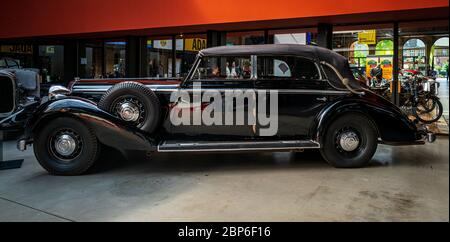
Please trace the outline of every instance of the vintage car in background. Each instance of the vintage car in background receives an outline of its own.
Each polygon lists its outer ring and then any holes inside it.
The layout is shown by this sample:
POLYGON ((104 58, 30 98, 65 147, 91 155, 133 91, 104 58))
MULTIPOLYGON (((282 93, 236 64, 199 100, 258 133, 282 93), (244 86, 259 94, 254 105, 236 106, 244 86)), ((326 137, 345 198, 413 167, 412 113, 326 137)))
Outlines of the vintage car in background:
POLYGON ((32 113, 40 103, 40 76, 37 70, 15 68, 13 69, 0 69, 0 130, 6 130, 10 131, 15 130, 23 130, 28 119, 32 113))
MULTIPOLYGON (((187 77, 183 79, 106 79, 74 80, 67 89, 63 87, 52 87, 49 94, 50 100, 39 106, 27 121, 25 134, 18 142, 19 149, 24 150, 28 144, 34 144, 34 152, 38 161, 48 172, 58 175, 82 175, 96 162, 103 146, 111 147, 121 152, 126 156, 137 151, 152 152, 225 152, 248 151, 299 151, 307 149, 318 149, 328 163, 336 167, 343 168, 363 167, 370 162, 377 149, 378 143, 394 145, 416 145, 434 141, 436 137, 425 128, 411 121, 398 107, 364 87, 355 80, 346 58, 330 50, 314 46, 292 45, 261 45, 257 46, 231 46, 211 48, 200 51, 187 77), (174 124, 170 119, 173 109, 187 109, 188 113, 208 109, 212 104, 212 100, 196 102, 192 95, 197 92, 218 91, 222 95, 231 90, 273 91, 277 93, 278 107, 278 131, 271 135, 260 135, 265 124, 214 125, 196 124, 174 124), (175 99, 170 98, 175 92, 187 92, 189 96, 175 99)), ((236 102, 230 113, 223 113, 223 116, 234 115, 240 104, 249 113, 260 113, 267 114, 268 110, 263 111, 258 108, 250 108, 248 102, 236 102)), ((258 104, 274 104, 271 98, 257 97, 258 104)), ((14 106, 10 105, 3 111, 14 112, 14 106)))
POLYGON ((18 61, 14 59, 5 57, 0 57, 0 69, 17 69, 21 68, 21 67, 18 61))

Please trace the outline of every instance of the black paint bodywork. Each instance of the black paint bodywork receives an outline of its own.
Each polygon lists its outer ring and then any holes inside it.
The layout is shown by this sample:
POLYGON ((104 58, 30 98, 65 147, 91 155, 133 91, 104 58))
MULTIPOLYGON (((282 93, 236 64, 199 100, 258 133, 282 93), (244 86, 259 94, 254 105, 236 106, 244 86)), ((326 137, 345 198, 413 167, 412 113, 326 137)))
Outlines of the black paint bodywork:
POLYGON ((169 113, 174 104, 169 101, 171 92, 183 89, 192 89, 192 80, 188 77, 185 81, 171 80, 137 79, 132 80, 146 85, 156 93, 159 99, 163 110, 160 119, 161 125, 156 133, 149 135, 110 114, 99 109, 94 101, 110 87, 125 80, 82 80, 71 84, 73 96, 47 102, 38 108, 34 113, 27 126, 27 139, 31 143, 33 133, 37 131, 41 125, 45 125, 48 121, 61 116, 69 116, 81 120, 94 131, 101 143, 125 151, 139 150, 154 151, 161 142, 169 140, 227 140, 231 141, 254 140, 311 140, 321 144, 323 135, 329 125, 342 114, 359 113, 366 115, 377 128, 380 141, 388 143, 416 144, 422 137, 416 126, 398 107, 376 94, 360 86, 351 74, 347 60, 334 52, 317 47, 306 47, 302 50, 297 47, 285 46, 278 50, 271 49, 270 45, 264 48, 260 47, 250 48, 243 47, 236 49, 221 47, 200 52, 199 59, 206 55, 219 55, 224 54, 231 55, 235 52, 246 51, 255 55, 280 55, 285 54, 294 55, 296 50, 303 53, 298 54, 315 62, 319 67, 322 60, 334 65, 347 78, 351 78, 351 86, 364 92, 365 96, 354 94, 344 88, 342 84, 331 78, 321 66, 322 79, 306 83, 298 82, 282 83, 260 79, 252 81, 226 80, 216 80, 202 81, 202 90, 237 88, 241 89, 268 90, 272 89, 281 90, 279 97, 279 119, 280 127, 279 132, 276 136, 268 137, 261 137, 252 132, 252 127, 246 126, 216 126, 210 127, 200 126, 188 126, 174 127, 169 121, 169 113), (81 88, 92 87, 92 90, 77 91, 81 88))

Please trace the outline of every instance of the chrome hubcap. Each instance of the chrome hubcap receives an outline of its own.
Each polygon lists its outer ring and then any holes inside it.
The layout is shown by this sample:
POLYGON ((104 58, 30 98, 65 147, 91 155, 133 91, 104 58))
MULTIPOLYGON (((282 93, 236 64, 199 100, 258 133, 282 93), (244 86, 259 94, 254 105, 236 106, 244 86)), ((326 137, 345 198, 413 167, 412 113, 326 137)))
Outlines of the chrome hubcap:
POLYGON ((129 122, 137 122, 140 116, 139 108, 134 104, 133 103, 125 102, 120 105, 118 112, 121 118, 126 121, 129 122))
POLYGON ((68 156, 72 155, 75 151, 77 147, 77 143, 73 137, 71 135, 67 134, 65 134, 58 136, 55 140, 55 151, 59 154, 63 156, 68 156))
POLYGON ((349 131, 342 133, 339 140, 339 143, 343 150, 349 152, 353 151, 357 149, 360 143, 359 137, 358 136, 355 132, 349 131))

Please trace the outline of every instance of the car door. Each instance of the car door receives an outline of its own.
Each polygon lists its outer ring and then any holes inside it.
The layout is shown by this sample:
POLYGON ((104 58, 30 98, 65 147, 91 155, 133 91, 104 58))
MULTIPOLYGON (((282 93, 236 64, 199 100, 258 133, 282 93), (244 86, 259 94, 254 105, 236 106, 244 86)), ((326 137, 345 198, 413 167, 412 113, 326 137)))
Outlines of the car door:
MULTIPOLYGON (((184 82, 179 91, 186 93, 185 97, 180 99, 174 106, 182 107, 189 109, 193 117, 198 117, 196 122, 191 118, 192 123, 185 125, 172 125, 171 129, 171 133, 191 136, 210 136, 217 139, 239 138, 243 139, 254 136, 254 125, 249 122, 248 116, 253 115, 253 111, 249 109, 249 101, 247 91, 254 91, 254 83, 250 75, 246 75, 244 70, 250 61, 250 57, 229 57, 225 58, 213 57, 204 57, 199 67, 192 79, 184 82), (214 109, 211 116, 218 114, 221 118, 219 123, 217 120, 213 124, 204 122, 203 116, 208 108, 214 109), (205 101, 204 98, 205 93, 218 95, 222 98, 216 100, 215 98, 205 101), (238 112, 244 110, 244 123, 237 123, 237 118, 238 112), (235 95, 232 99, 232 106, 227 106, 226 99, 226 95, 235 95), (200 112, 202 116, 201 124, 199 123, 198 116, 200 112), (201 98, 195 97, 201 94, 201 98)), ((254 102, 256 106, 256 98, 254 102)))
MULTIPOLYGON (((285 56, 258 56, 258 77, 255 86, 257 90, 273 90, 278 92, 278 130, 276 138, 285 139, 290 138, 307 139, 315 118, 327 103, 329 98, 327 92, 328 87, 327 82, 323 80, 320 69, 316 63, 312 60, 297 57, 285 56)), ((258 99, 258 108, 260 101, 265 102, 268 107, 271 101, 258 99)), ((258 126, 259 131, 262 127, 258 126)))

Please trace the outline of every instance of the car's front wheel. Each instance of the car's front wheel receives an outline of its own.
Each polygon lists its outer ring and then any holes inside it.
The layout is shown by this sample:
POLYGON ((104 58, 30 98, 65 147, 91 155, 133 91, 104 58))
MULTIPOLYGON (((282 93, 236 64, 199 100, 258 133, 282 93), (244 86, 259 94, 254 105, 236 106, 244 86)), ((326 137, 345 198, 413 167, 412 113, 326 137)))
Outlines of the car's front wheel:
POLYGON ((369 163, 376 151, 378 144, 378 137, 376 128, 372 121, 364 115, 353 113, 338 117, 328 128, 322 138, 322 147, 321 151, 322 155, 326 161, 335 167, 340 168, 356 168, 365 166, 369 163))
POLYGON ((56 175, 80 175, 86 172, 95 162, 98 158, 100 151, 100 146, 94 133, 82 122, 74 118, 62 117, 53 120, 41 127, 40 131, 34 135, 34 153, 40 165, 50 173, 56 175))

